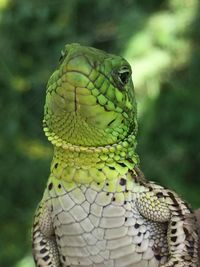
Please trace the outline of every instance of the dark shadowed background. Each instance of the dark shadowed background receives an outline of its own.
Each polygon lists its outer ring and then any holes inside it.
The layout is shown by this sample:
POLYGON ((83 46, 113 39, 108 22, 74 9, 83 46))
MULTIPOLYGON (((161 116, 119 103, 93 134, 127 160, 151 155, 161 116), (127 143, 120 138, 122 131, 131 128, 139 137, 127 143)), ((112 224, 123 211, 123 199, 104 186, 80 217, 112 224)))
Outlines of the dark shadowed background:
POLYGON ((161 184, 175 190, 195 208, 200 207, 200 26, 200 4, 198 0, 109 0, 36 0, 28 1, 0 0, 0 158, 0 266, 34 267, 30 252, 30 231, 33 214, 37 204, 42 195, 48 175, 52 152, 52 147, 46 140, 42 131, 42 121, 46 82, 57 63, 60 56, 60 51, 66 43, 77 42, 124 56, 131 64, 133 68, 133 77, 138 103, 139 132, 138 137, 138 152, 140 156, 142 169, 148 179, 156 180, 161 184))

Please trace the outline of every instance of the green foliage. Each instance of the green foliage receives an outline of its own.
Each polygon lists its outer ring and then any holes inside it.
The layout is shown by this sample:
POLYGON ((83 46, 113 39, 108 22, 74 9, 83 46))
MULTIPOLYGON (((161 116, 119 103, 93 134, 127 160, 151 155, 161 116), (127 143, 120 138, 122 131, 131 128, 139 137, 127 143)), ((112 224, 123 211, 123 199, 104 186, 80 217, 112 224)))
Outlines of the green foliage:
POLYGON ((6 266, 29 267, 34 265, 28 255, 30 251, 30 232, 33 214, 37 204, 42 195, 48 175, 52 151, 43 134, 42 127, 43 108, 46 83, 59 58, 60 51, 65 43, 78 42, 89 45, 115 53, 124 55, 133 65, 133 79, 135 84, 138 101, 140 128, 138 149, 141 159, 141 165, 148 179, 156 180, 163 185, 174 189, 188 200, 195 207, 200 206, 199 194, 200 150, 200 108, 199 104, 200 94, 199 88, 200 82, 199 72, 200 60, 199 43, 200 39, 199 18, 200 11, 197 0, 186 1, 170 0, 157 1, 108 0, 80 0, 28 1, 0 0, 0 65, 1 69, 0 76, 1 93, 0 100, 0 119, 1 123, 0 140, 0 153, 1 159, 0 172, 1 176, 0 213, 1 240, 0 247, 0 266, 6 266))
MULTIPOLYGON (((173 7, 173 13, 168 15, 168 21, 173 21, 173 25, 170 36, 163 35, 164 31, 167 33, 170 29, 162 28, 162 21, 164 17, 160 16, 159 30, 162 36, 167 36, 160 43, 160 47, 165 48, 165 53, 168 54, 170 61, 165 64, 164 72, 160 78, 157 86, 153 81, 153 86, 157 88, 156 94, 154 93, 149 97, 145 97, 143 107, 143 114, 141 114, 141 125, 139 137, 139 152, 141 156, 141 161, 143 169, 147 177, 151 177, 166 186, 175 190, 195 207, 199 207, 200 201, 198 196, 200 192, 199 183, 200 141, 199 137, 200 125, 200 107, 199 103, 200 93, 199 89, 200 85, 200 80, 197 71, 200 66, 200 51, 196 48, 199 42, 197 23, 199 20, 199 12, 197 17, 194 16, 199 7, 196 5, 188 6, 184 4, 173 7)), ((156 90, 150 87, 150 91, 153 92, 156 90)))

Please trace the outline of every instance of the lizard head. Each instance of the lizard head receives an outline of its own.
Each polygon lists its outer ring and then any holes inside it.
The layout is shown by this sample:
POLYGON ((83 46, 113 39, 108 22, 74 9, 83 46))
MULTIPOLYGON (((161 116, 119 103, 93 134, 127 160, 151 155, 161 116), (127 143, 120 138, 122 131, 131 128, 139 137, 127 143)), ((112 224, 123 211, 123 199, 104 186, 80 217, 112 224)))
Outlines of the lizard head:
POLYGON ((96 147, 116 144, 132 135, 135 135, 137 130, 136 111, 136 105, 131 74, 131 68, 127 61, 121 57, 106 53, 100 50, 94 48, 82 46, 78 44, 71 44, 65 46, 64 50, 62 51, 58 66, 50 78, 47 85, 47 90, 44 120, 44 129, 50 141, 58 144, 63 143, 85 147, 96 147))

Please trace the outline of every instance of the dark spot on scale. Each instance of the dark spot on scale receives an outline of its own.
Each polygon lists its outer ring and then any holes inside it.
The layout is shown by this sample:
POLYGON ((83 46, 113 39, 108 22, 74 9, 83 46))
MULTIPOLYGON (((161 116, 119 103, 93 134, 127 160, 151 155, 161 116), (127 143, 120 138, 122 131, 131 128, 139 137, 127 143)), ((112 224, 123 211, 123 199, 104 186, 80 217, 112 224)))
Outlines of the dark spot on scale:
POLYGON ((106 195, 109 196, 109 192, 107 192, 106 195))
POLYGON ((159 192, 155 195, 159 198, 163 197, 163 193, 161 192, 159 192))
POLYGON ((172 207, 176 207, 177 208, 177 212, 179 207, 178 203, 174 204, 175 203, 171 204, 172 207))
POLYGON ((124 186, 126 183, 126 179, 122 178, 120 180, 120 185, 124 186))
POLYGON ((41 254, 43 254, 47 252, 47 249, 46 248, 42 248, 40 251, 41 254))
POLYGON ((129 192, 127 188, 125 191, 127 194, 129 192))
POLYGON ((152 249, 153 250, 155 257, 157 255, 158 257, 161 252, 161 247, 155 246, 153 246, 152 249))
POLYGON ((97 99, 96 102, 96 103, 102 106, 103 106, 106 111, 109 111, 107 107, 102 105, 97 99))
POLYGON ((137 232, 139 233, 136 235, 141 236, 141 232, 137 232))
POLYGON ((58 188, 60 189, 61 188, 61 184, 58 184, 58 188))
POLYGON ((194 240, 188 240, 189 244, 189 246, 193 248, 194 246, 194 240))
POLYGON ((189 232, 187 228, 183 227, 184 232, 187 238, 189 236, 189 232))
POLYGON ((169 191, 168 194, 170 198, 171 198, 175 205, 176 203, 177 207, 179 204, 177 202, 176 198, 173 193, 169 191))
POLYGON ((106 186, 109 186, 109 183, 106 183, 106 186))
POLYGON ((65 256, 62 256, 63 261, 67 260, 66 259, 65 256))
POLYGON ((53 185, 52 181, 48 186, 49 191, 52 189, 53 185))
POLYGON ((185 206, 188 208, 191 213, 193 213, 193 211, 189 204, 186 202, 184 202, 185 206))
POLYGON ((117 163, 122 167, 126 167, 126 164, 124 163, 117 163))
POLYGON ((176 225, 176 222, 172 222, 171 225, 174 226, 176 225))
POLYGON ((188 253, 192 259, 194 256, 195 251, 194 250, 194 246, 188 249, 188 253))
POLYGON ((97 181, 97 185, 100 185, 99 181, 98 183, 97 181))
POLYGON ((178 237, 174 236, 172 238, 171 236, 171 241, 174 242, 176 242, 177 238, 178 237))
POLYGON ((137 223, 133 226, 137 229, 138 229, 140 225, 137 223))
POLYGON ((117 199, 114 197, 113 196, 112 201, 115 201, 117 199))
POLYGON ((125 222, 126 222, 128 218, 126 216, 125 218, 125 222))
POLYGON ((155 258, 160 261, 162 257, 160 256, 162 255, 155 255, 155 258))
POLYGON ((45 261, 48 261, 50 257, 47 255, 43 257, 44 262, 45 261))
POLYGON ((125 206, 127 202, 127 201, 125 199, 124 204, 125 206))
POLYGON ((115 170, 115 167, 109 166, 109 169, 114 170, 115 170))
POLYGON ((131 158, 127 158, 128 162, 133 163, 133 160, 131 158))
POLYGON ((102 171, 102 168, 99 168, 98 171, 102 171))
POLYGON ((171 232, 171 234, 175 234, 177 231, 177 229, 172 229, 171 232))
POLYGON ((54 166, 56 169, 58 167, 58 163, 57 162, 54 166))
POLYGON ((45 242, 41 240, 40 243, 41 247, 42 246, 46 245, 46 242, 45 242))
POLYGON ((109 126, 116 120, 114 119, 108 123, 107 126, 109 126))
POLYGON ((139 246, 141 246, 141 243, 136 244, 139 246))

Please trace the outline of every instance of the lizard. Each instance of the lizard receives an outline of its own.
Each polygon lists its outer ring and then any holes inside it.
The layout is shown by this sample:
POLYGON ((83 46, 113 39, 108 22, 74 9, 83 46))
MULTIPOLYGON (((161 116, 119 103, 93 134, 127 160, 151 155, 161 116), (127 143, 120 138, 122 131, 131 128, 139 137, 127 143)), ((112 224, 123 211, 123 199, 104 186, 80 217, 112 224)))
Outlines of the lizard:
POLYGON ((137 118, 137 110, 131 68, 129 64, 123 57, 107 53, 97 49, 74 43, 65 45, 57 67, 48 81, 44 111, 43 129, 49 141, 53 144, 54 152, 46 188, 35 214, 32 233, 33 256, 37 267, 49 266, 54 267, 145 267, 198 267, 197 253, 198 239, 195 219, 192 208, 174 192, 146 179, 140 169, 139 164, 139 157, 136 152, 137 118))

